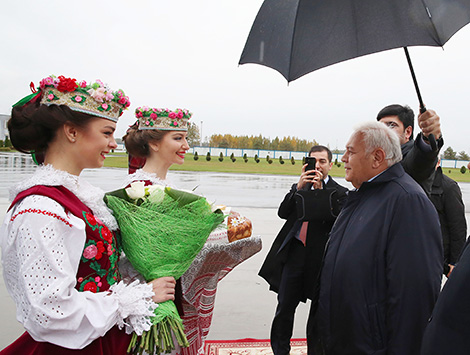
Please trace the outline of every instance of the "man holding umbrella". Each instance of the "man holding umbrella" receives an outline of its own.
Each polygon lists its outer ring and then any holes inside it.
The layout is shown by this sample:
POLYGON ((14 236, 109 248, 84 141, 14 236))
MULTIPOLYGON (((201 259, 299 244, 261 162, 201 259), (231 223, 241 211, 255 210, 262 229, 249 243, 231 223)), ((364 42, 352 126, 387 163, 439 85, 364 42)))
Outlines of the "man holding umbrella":
POLYGON ((385 107, 378 113, 377 120, 385 124, 394 130, 398 135, 400 142, 402 151, 403 159, 401 163, 405 171, 416 181, 417 181, 429 196, 431 191, 434 173, 438 158, 439 151, 443 144, 440 126, 440 119, 434 110, 427 110, 418 116, 418 124, 422 131, 417 136, 416 140, 413 139, 414 131, 414 114, 412 110, 409 106, 405 106, 394 104, 385 107), (437 141, 436 149, 433 149, 429 143, 428 137, 433 134, 437 141))

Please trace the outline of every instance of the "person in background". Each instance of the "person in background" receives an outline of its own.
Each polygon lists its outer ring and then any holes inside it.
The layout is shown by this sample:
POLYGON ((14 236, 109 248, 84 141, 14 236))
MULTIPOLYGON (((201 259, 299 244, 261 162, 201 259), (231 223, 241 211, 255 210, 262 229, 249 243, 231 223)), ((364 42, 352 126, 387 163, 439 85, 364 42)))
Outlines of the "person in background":
POLYGON ((269 283, 271 290, 278 293, 278 303, 271 328, 271 346, 275 355, 287 355, 290 351, 290 340, 292 336, 295 312, 299 303, 313 298, 322 261, 325 246, 328 239, 328 235, 339 211, 347 196, 347 189, 336 182, 328 174, 333 165, 331 152, 327 147, 318 145, 310 149, 309 156, 316 158, 315 170, 306 170, 307 164, 304 165, 298 183, 293 184, 280 206, 278 212, 280 218, 286 219, 285 223, 275 240, 258 274, 269 283), (295 198, 296 192, 303 189, 324 190, 326 198, 322 198, 320 194, 312 194, 312 203, 317 211, 314 220, 306 221, 299 219, 297 208, 300 201, 295 198), (337 210, 332 214, 332 202, 329 196, 333 196, 337 205, 337 210))
MULTIPOLYGON (((325 354, 389 354, 412 355, 419 354, 424 329, 440 290, 442 273, 442 241, 437 212, 422 189, 404 170, 400 162, 402 157, 398 135, 380 122, 368 122, 359 126, 352 134, 346 146, 346 151, 342 158, 345 165, 345 177, 357 190, 349 192, 347 200, 331 231, 321 274, 317 316, 319 337, 316 345, 325 354)), ((313 349, 309 348, 309 353, 321 355, 313 349)))
POLYGON ((427 325, 423 338, 422 343, 421 355, 440 355, 444 354, 461 355, 468 355, 470 347, 470 309, 469 305, 470 295, 470 249, 467 242, 456 266, 452 269, 450 277, 446 282, 439 296, 427 325))
POLYGON ((434 110, 427 110, 418 116, 418 124, 421 129, 415 140, 413 139, 414 133, 414 114, 412 110, 409 106, 405 106, 394 104, 385 107, 378 113, 377 120, 385 124, 394 130, 399 136, 403 158, 401 162, 405 170, 414 180, 418 182, 429 196, 431 189, 434 176, 435 167, 437 162, 439 151, 443 144, 443 140, 440 127, 440 119, 434 110), (436 149, 432 149, 428 137, 431 133, 434 135, 437 145, 436 149))
POLYGON ((432 187, 430 198, 438 213, 442 232, 444 255, 444 261, 443 272, 448 278, 457 262, 464 247, 466 239, 467 227, 465 215, 465 207, 462 198, 462 194, 459 185, 455 181, 444 174, 440 166, 440 159, 436 166, 436 171, 432 187))
POLYGON ((39 90, 14 105, 8 127, 13 146, 22 153, 32 153, 45 159, 31 177, 11 189, 12 204, 6 215, 0 231, 3 272, 6 287, 17 306, 17 318, 27 330, 23 335, 0 353, 4 355, 34 355, 74 354, 107 355, 126 354, 131 337, 122 328, 139 333, 150 328, 150 317, 158 304, 174 298, 174 278, 159 278, 149 283, 123 282, 119 266, 120 249, 115 234, 118 228, 117 222, 103 201, 104 192, 79 178, 82 170, 102 167, 107 154, 117 146, 113 136, 119 116, 131 104, 122 90, 113 91, 99 80, 89 84, 60 76, 49 76, 40 82, 39 90))

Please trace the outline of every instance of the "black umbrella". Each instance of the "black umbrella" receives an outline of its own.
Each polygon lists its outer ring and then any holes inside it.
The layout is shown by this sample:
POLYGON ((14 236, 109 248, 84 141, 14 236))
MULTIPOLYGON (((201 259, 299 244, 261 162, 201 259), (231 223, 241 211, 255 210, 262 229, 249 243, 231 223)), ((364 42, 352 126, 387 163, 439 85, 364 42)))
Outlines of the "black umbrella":
POLYGON ((239 64, 254 63, 271 67, 279 72, 290 82, 310 72, 348 59, 395 48, 404 47, 422 110, 425 110, 406 46, 443 46, 457 31, 470 22, 470 0, 265 0, 261 7, 250 32, 240 59, 239 64))

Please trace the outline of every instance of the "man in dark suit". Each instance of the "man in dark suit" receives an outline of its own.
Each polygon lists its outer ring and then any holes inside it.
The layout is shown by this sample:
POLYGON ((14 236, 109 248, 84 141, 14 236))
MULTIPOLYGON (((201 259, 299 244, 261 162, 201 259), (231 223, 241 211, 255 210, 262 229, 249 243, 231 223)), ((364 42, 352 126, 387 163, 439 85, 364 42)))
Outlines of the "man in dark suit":
POLYGON ((339 211, 347 196, 347 189, 336 183, 328 174, 333 165, 331 152, 326 146, 313 146, 308 155, 316 158, 316 165, 315 170, 305 171, 307 165, 303 166, 301 175, 298 183, 293 185, 281 204, 278 211, 279 217, 287 220, 275 240, 259 273, 269 284, 271 290, 278 293, 278 304, 271 328, 271 346, 275 355, 288 355, 290 351, 290 340, 292 335, 295 311, 300 301, 306 302, 307 298, 312 299, 321 266, 325 245, 328 239, 328 235, 339 211), (299 207, 309 215, 299 219, 298 214, 299 207), (302 192, 304 204, 299 197, 298 191, 302 192))

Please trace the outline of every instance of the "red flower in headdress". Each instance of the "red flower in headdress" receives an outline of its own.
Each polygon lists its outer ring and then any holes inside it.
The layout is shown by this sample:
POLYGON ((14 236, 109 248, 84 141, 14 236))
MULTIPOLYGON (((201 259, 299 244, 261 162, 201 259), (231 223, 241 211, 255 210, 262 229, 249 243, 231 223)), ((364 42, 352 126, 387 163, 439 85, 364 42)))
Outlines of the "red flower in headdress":
POLYGON ((76 83, 76 79, 66 78, 63 76, 59 76, 58 79, 60 80, 57 87, 57 90, 64 92, 68 91, 69 92, 73 92, 78 86, 76 83))

